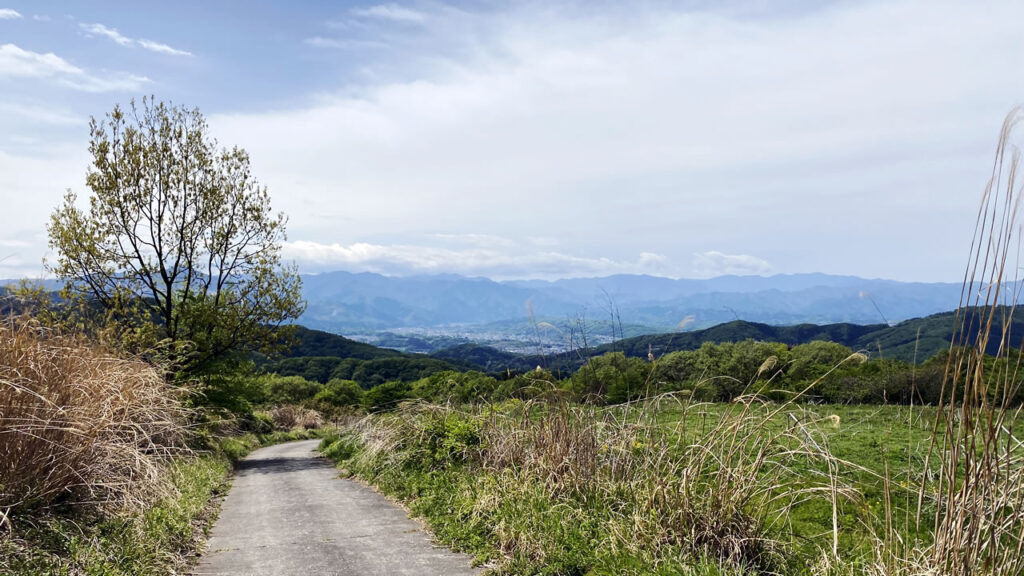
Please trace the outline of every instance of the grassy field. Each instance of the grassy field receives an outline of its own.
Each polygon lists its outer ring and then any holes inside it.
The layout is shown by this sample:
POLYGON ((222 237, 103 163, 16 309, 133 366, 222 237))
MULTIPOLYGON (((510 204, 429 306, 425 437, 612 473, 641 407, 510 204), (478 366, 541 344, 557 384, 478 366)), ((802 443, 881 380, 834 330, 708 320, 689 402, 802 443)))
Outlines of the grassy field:
MULTIPOLYGON (((595 407, 513 402, 465 409, 409 404, 395 413, 369 416, 340 436, 325 439, 321 449, 344 469, 403 501, 430 524, 442 542, 473 554, 497 574, 914 574, 931 542, 939 492, 920 488, 936 415, 935 409, 900 406, 802 406, 759 403, 702 404, 665 398, 625 407, 595 407), (918 495, 922 495, 920 523, 917 519, 918 495)), ((935 474, 938 459, 928 462, 935 474)))

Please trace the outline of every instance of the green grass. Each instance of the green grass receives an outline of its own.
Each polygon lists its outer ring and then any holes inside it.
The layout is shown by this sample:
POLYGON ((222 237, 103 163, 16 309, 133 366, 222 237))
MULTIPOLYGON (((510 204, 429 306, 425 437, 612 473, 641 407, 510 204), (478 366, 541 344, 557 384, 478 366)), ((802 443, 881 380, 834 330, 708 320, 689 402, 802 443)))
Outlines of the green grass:
POLYGON ((262 435, 250 434, 214 439, 212 449, 195 456, 181 457, 169 462, 164 471, 170 484, 170 494, 140 512, 56 509, 35 518, 16 519, 15 532, 8 537, 0 538, 0 575, 134 576, 184 573, 195 558, 216 516, 216 499, 229 489, 232 465, 254 449, 277 443, 318 437, 323 431, 274 432, 262 435))
POLYGON ((209 455, 201 457, 176 460, 168 466, 167 473, 176 493, 174 497, 162 499, 141 513, 107 515, 96 512, 87 515, 55 513, 25 526, 16 539, 0 542, 9 565, 0 564, 0 571, 11 574, 82 574, 100 576, 147 574, 170 574, 180 572, 186 566, 189 553, 196 549, 203 529, 212 518, 211 500, 225 491, 229 485, 230 461, 222 455, 209 455))
MULTIPOLYGON (((873 531, 881 530, 888 490, 893 517, 902 522, 901 530, 904 534, 927 535, 928 525, 923 532, 913 530, 908 515, 915 508, 917 490, 934 423, 935 408, 925 407, 859 405, 818 405, 814 406, 791 406, 774 418, 768 427, 777 431, 803 424, 813 431, 815 438, 834 458, 835 472, 842 482, 856 490, 856 502, 848 502, 841 508, 839 518, 841 546, 848 553, 868 554, 875 543, 873 531), (873 523, 870 531, 864 522, 873 523)), ((818 497, 792 506, 786 519, 791 525, 787 529, 797 541, 814 542, 808 548, 817 547, 816 536, 832 531, 831 503, 818 497)), ((685 440, 690 443, 697 442, 727 413, 728 405, 706 404, 692 410, 688 417, 702 419, 685 440)), ((819 458, 792 461, 795 476, 823 475, 829 472, 827 463, 819 458)), ((671 430, 679 426, 683 411, 669 408, 658 415, 659 424, 671 430)))
POLYGON ((890 519, 903 537, 929 540, 929 514, 918 529, 911 518, 935 410, 900 406, 789 406, 765 421, 755 407, 750 426, 722 427, 722 423, 747 418, 736 404, 648 405, 631 408, 550 407, 514 404, 459 412, 438 407, 407 408, 396 414, 372 416, 343 434, 328 436, 321 444, 321 452, 344 469, 406 504, 412 513, 425 519, 441 542, 470 554, 497 574, 591 575, 634 574, 740 575, 749 573, 816 574, 864 574, 890 519), (752 458, 766 442, 774 448, 764 452, 769 465, 758 466, 752 458), (832 555, 834 519, 838 532, 838 560, 832 555), (697 465, 704 444, 714 456, 697 465), (823 458, 808 446, 815 445, 832 457, 823 458), (677 477, 685 473, 697 476, 685 482, 677 477))

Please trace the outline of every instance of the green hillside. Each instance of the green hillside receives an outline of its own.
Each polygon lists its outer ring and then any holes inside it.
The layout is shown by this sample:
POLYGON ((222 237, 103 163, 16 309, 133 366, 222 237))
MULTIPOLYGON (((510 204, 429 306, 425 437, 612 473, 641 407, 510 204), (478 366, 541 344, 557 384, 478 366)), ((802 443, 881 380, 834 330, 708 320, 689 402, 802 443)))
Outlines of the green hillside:
POLYGON ((365 360, 410 356, 389 348, 383 348, 360 342, 335 334, 318 330, 309 329, 302 326, 296 326, 295 338, 296 342, 284 356, 289 357, 328 357, 351 358, 365 360))
POLYGON ((308 380, 325 383, 332 379, 354 380, 366 389, 392 380, 413 381, 445 370, 464 370, 473 367, 457 359, 451 361, 419 354, 411 354, 358 342, 339 335, 297 326, 294 345, 279 358, 261 358, 258 363, 263 371, 284 376, 300 376, 308 380))
MULTIPOLYGON (((777 342, 792 346, 815 341, 830 341, 867 353, 872 357, 920 363, 949 348, 956 320, 954 311, 903 321, 891 327, 883 324, 863 325, 844 323, 820 325, 808 324, 777 326, 738 320, 695 331, 638 336, 591 348, 542 357, 535 355, 515 355, 484 346, 464 345, 440 351, 431 356, 455 362, 469 363, 490 371, 510 370, 525 371, 540 365, 556 371, 574 371, 590 357, 617 351, 633 357, 647 357, 649 353, 657 357, 670 352, 696 349, 706 342, 717 343, 751 340, 777 342)), ((1020 347, 1024 334, 1024 319, 1013 317, 1010 333, 1012 347, 1020 347)), ((1003 324, 1002 317, 994 319, 988 353, 995 354, 1003 324)))

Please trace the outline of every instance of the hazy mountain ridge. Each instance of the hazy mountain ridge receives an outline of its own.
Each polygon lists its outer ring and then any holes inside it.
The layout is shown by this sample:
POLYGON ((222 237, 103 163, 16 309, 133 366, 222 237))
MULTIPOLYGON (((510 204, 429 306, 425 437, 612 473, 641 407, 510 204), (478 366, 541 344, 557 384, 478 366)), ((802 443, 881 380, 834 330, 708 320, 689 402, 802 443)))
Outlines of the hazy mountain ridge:
POLYGON ((632 275, 542 281, 538 280, 497 282, 484 278, 468 278, 455 275, 390 277, 369 273, 336 272, 304 276, 304 291, 309 307, 299 322, 310 327, 337 332, 368 332, 410 328, 460 327, 526 321, 531 313, 535 319, 563 320, 582 316, 610 320, 613 310, 620 322, 656 331, 703 328, 738 319, 769 324, 829 323, 848 322, 863 324, 891 323, 954 309, 958 306, 961 286, 954 283, 917 283, 821 274, 801 274, 768 276, 728 276, 699 280, 632 275))

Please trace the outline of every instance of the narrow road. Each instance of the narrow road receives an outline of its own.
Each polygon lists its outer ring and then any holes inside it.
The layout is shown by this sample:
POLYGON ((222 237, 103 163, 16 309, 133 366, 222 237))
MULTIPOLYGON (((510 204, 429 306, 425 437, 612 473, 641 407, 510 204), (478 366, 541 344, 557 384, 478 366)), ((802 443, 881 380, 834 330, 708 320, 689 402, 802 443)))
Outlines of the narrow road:
POLYGON ((232 487, 224 502, 204 556, 195 571, 195 575, 337 576, 436 575, 466 576, 479 574, 470 564, 470 558, 433 545, 428 534, 402 510, 369 488, 353 481, 341 479, 332 464, 316 454, 317 439, 277 445, 255 451, 241 463, 232 487))

